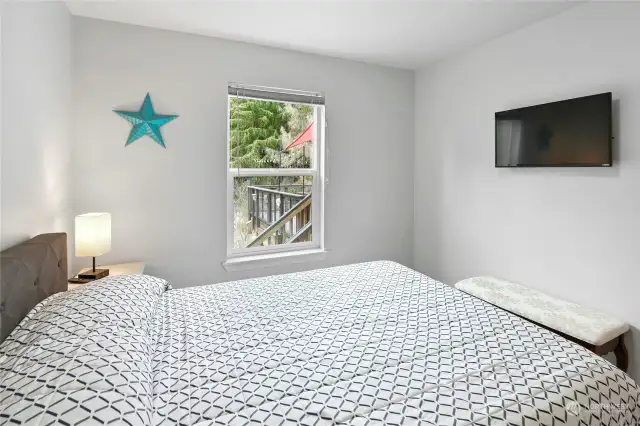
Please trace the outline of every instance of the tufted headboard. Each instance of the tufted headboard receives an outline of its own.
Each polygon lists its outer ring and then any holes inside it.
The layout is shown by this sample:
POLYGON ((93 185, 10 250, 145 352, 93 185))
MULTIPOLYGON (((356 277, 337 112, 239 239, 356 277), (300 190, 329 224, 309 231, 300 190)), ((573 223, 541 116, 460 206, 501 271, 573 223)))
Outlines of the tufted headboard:
POLYGON ((35 306, 50 295, 67 290, 67 233, 51 233, 39 235, 27 241, 2 251, 0 255, 0 341, 1 343, 29 312, 35 306))

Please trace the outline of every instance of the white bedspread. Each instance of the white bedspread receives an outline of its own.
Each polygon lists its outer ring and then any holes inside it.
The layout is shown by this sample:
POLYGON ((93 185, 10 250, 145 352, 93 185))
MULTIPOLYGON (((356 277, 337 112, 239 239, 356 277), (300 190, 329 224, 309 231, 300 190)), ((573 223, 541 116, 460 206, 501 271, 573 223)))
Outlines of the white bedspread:
POLYGON ((144 276, 113 277, 48 299, 35 309, 0 347, 0 423, 43 424, 62 421, 70 425, 116 423, 168 425, 248 424, 321 424, 544 425, 638 425, 640 420, 639 389, 633 380, 605 360, 572 343, 504 311, 393 262, 373 262, 314 271, 175 290, 161 280, 144 276))

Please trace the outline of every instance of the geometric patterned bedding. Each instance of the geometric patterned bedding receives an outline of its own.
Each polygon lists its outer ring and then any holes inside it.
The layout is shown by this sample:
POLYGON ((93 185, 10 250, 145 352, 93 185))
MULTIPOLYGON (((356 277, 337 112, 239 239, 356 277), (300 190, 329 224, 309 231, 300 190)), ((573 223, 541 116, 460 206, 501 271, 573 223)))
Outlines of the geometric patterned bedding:
POLYGON ((529 322, 396 263, 383 261, 174 290, 162 279, 138 275, 110 277, 72 291, 48 297, 29 314, 0 347, 0 424, 127 424, 134 425, 285 424, 414 425, 582 425, 635 426, 640 424, 639 388, 632 379, 600 357, 529 322))

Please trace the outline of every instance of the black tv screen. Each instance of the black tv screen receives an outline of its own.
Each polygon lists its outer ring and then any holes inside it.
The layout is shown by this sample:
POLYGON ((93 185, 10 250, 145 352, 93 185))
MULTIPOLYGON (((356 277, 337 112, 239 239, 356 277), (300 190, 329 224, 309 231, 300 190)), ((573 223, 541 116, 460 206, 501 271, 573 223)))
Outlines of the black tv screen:
POLYGON ((608 167, 612 165, 612 129, 611 123, 612 93, 605 93, 595 95, 506 111, 495 113, 495 167, 514 167, 591 166, 608 167))

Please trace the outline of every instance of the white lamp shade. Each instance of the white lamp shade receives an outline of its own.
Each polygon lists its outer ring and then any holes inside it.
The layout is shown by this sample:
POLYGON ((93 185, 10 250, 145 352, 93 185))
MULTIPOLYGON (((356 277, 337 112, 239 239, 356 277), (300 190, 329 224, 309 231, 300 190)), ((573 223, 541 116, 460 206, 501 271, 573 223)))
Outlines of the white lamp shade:
POLYGON ((111 250, 111 215, 108 213, 87 213, 75 217, 75 254, 79 257, 84 257, 88 256, 93 257, 103 255, 111 250))

